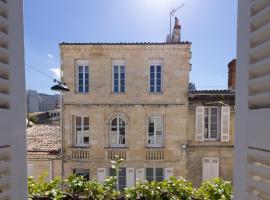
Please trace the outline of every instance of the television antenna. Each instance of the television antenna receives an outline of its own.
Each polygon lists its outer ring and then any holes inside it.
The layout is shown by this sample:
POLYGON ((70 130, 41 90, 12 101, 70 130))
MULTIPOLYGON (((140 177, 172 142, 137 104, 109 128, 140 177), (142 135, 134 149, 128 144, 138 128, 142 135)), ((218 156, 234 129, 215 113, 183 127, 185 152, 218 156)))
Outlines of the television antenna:
POLYGON ((172 34, 171 31, 171 26, 172 16, 176 17, 174 16, 176 15, 174 15, 176 11, 180 9, 186 5, 184 4, 181 5, 176 8, 171 10, 170 13, 170 34, 172 34))

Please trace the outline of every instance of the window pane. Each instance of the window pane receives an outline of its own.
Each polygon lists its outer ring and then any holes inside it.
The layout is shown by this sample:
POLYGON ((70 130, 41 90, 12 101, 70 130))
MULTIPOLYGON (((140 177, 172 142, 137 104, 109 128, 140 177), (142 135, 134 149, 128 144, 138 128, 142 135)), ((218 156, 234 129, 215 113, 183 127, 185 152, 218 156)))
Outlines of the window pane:
POLYGON ((125 92, 125 86, 121 86, 121 88, 120 86, 121 92, 125 92))
POLYGON ((86 136, 84 137, 83 138, 83 143, 85 144, 89 144, 89 138, 90 137, 86 136))
POLYGON ((161 73, 161 66, 158 65, 157 67, 156 65, 157 73, 161 73))
POLYGON ((154 73, 155 71, 155 66, 150 66, 150 73, 154 73))
POLYGON ((161 86, 157 86, 156 88, 156 92, 161 92, 161 86))
POLYGON ((149 182, 154 181, 154 169, 152 168, 146 168, 146 180, 149 182))
POLYGON ((119 90, 118 85, 115 85, 114 87, 114 91, 115 93, 119 92, 119 90))
POLYGON ((84 130, 89 130, 89 118, 88 117, 84 117, 83 120, 84 126, 84 130))
POLYGON ((155 92, 154 87, 155 86, 151 86, 150 88, 150 92, 155 92))
POLYGON ((155 85, 155 83, 154 79, 151 79, 150 81, 150 85, 153 86, 155 85))
POLYGON ((116 170, 113 168, 109 168, 109 176, 116 176, 116 170))
POLYGON ((114 66, 114 73, 118 73, 118 66, 114 66))
POLYGON ((155 169, 156 177, 156 181, 161 182, 159 181, 163 181, 163 168, 157 168, 155 169))
POLYGON ((118 79, 116 80, 114 80, 114 86, 118 86, 118 79))
POLYGON ((150 73, 150 77, 151 79, 155 79, 155 73, 150 73))
POLYGON ((121 86, 125 86, 125 80, 121 80, 120 83, 121 86))
POLYGON ((217 115, 217 108, 211 108, 211 115, 217 115))
POLYGON ((119 190, 123 190, 126 186, 126 168, 120 168, 119 172, 118 187, 119 190))
POLYGON ((155 83, 159 86, 161 86, 161 79, 157 79, 157 83, 155 83))
POLYGON ((125 73, 125 66, 121 66, 120 72, 123 73, 125 73))
POLYGON ((118 73, 114 73, 114 80, 118 80, 118 73))
POLYGON ((88 73, 89 71, 89 67, 87 66, 85 66, 85 73, 89 74, 88 73))
POLYGON ((157 73, 157 78, 160 79, 161 79, 161 73, 157 73))
POLYGON ((83 73, 83 66, 79 66, 79 73, 83 73))
POLYGON ((83 74, 81 73, 79 73, 79 79, 83 80, 81 79, 83 79, 83 74))
POLYGON ((123 73, 121 73, 120 76, 121 79, 125 79, 125 74, 123 73))

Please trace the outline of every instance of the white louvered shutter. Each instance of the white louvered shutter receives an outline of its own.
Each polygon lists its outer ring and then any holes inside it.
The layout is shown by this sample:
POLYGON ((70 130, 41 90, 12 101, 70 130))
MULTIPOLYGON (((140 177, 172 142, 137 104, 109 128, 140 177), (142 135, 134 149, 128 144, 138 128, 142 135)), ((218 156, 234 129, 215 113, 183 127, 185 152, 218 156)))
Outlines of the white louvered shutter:
POLYGON ((171 177, 173 176, 173 168, 165 168, 165 177, 163 177, 167 180, 171 177))
POLYGON ((198 141, 204 141, 204 107, 202 106, 197 106, 196 109, 196 118, 195 122, 196 120, 195 129, 195 140, 198 141))
POLYGON ((135 175, 134 168, 127 168, 126 171, 126 186, 129 187, 133 187, 135 184, 135 175))
POLYGON ((206 180, 210 179, 211 175, 211 159, 209 158, 203 158, 203 162, 202 167, 203 168, 202 171, 202 179, 203 181, 206 180))
POLYGON ((236 112, 235 157, 234 182, 235 200, 252 199, 270 199, 270 0, 239 0, 238 19, 238 36, 237 79, 236 112))
POLYGON ((103 183, 105 182, 106 176, 106 168, 98 168, 97 171, 97 178, 98 182, 103 183))
POLYGON ((222 106, 221 109, 221 141, 224 142, 228 142, 230 139, 230 107, 228 106, 222 106))
POLYGON ((219 177, 219 158, 212 158, 211 161, 211 178, 214 178, 219 177))
POLYGON ((137 182, 141 182, 145 180, 145 169, 143 168, 138 168, 140 169, 136 169, 136 180, 137 182))
POLYGON ((24 67, 23 27, 22 0, 0 0, 0 199, 15 199, 27 199, 26 161, 25 128, 26 123, 25 116, 25 81, 24 76, 25 72, 24 67))

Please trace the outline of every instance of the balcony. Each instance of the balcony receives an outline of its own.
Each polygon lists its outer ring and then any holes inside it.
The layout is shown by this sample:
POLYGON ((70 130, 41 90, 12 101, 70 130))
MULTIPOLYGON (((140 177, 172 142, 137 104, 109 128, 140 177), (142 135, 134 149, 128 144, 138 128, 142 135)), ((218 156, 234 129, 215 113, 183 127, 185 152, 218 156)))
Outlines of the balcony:
POLYGON ((146 161, 147 160, 164 160, 164 149, 162 148, 149 148, 151 149, 146 149, 145 154, 146 161))
POLYGON ((107 155, 108 156, 106 156, 108 160, 115 160, 115 157, 122 158, 120 159, 126 160, 127 158, 127 149, 125 148, 110 148, 106 151, 107 155))
POLYGON ((76 160, 89 160, 90 158, 90 153, 89 149, 77 148, 72 148, 71 151, 71 159, 76 160))

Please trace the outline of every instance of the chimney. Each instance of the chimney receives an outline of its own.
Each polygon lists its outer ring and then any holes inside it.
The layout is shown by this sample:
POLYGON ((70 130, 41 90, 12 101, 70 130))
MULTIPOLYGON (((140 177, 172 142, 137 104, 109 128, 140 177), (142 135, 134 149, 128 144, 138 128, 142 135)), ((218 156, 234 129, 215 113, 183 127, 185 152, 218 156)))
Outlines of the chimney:
POLYGON ((235 89, 236 77, 236 59, 233 59, 228 65, 228 89, 235 89))
POLYGON ((181 37, 180 39, 181 31, 181 25, 179 25, 179 20, 176 16, 175 18, 175 22, 172 34, 169 34, 167 37, 166 42, 169 43, 177 43, 181 42, 181 37))

